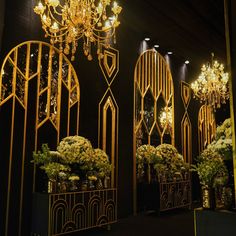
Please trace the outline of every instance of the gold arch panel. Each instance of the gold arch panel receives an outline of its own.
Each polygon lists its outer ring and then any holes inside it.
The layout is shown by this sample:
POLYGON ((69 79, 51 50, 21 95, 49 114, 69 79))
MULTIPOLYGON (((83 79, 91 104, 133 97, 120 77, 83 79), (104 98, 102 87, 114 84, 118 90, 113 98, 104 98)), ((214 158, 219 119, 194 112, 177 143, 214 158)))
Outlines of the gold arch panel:
POLYGON ((134 213, 136 213, 137 193, 136 178, 136 151, 137 147, 143 144, 149 144, 157 146, 158 144, 165 143, 170 143, 174 145, 175 143, 174 136, 175 138, 174 115, 174 89, 172 77, 169 66, 163 57, 159 53, 154 50, 147 50, 141 54, 136 63, 134 74, 134 108, 133 115, 134 113, 133 128, 133 194, 134 198, 133 201, 134 213), (167 133, 166 127, 162 128, 159 121, 160 111, 166 107, 171 107, 172 115, 172 132, 167 133))
POLYGON ((147 50, 140 56, 136 64, 134 75, 134 131, 135 139, 142 139, 146 132, 147 139, 143 143, 153 144, 159 144, 164 142, 168 142, 174 144, 174 90, 171 72, 169 67, 165 60, 159 53, 154 50, 147 50), (166 132, 166 128, 161 127, 159 122, 160 108, 172 106, 172 131, 170 134, 170 140, 168 141, 165 140, 166 132), (155 143, 154 141, 158 136, 159 140, 155 143))
MULTIPOLYGON (((79 116, 80 90, 78 78, 72 65, 69 60, 54 47, 49 44, 38 41, 29 41, 18 45, 9 52, 5 59, 1 68, 0 81, 0 109, 10 107, 11 113, 11 121, 9 127, 9 146, 3 147, 6 149, 1 157, 7 160, 8 171, 7 172, 7 178, 1 179, 7 187, 1 194, 6 191, 6 210, 2 212, 2 216, 5 220, 5 236, 7 236, 10 226, 10 216, 13 211, 19 213, 15 219, 18 226, 17 233, 13 235, 21 235, 22 229, 21 230, 22 221, 25 221, 23 211, 30 210, 25 199, 34 189, 35 178, 32 182, 33 176, 30 160, 32 159, 32 152, 38 149, 41 144, 48 141, 52 141, 55 145, 62 137, 73 134, 78 134, 79 124, 79 116), (19 191, 15 195, 13 189, 19 186, 19 191), (49 134, 53 129, 56 135, 51 137, 49 134), (12 199, 20 202, 14 203, 15 208, 12 207, 12 199), (42 130, 44 130, 45 140, 42 140, 42 130), (18 149, 16 154, 15 150, 16 145, 18 149), (17 146, 20 141, 21 146, 17 146), (31 186, 27 183, 31 181, 31 186), (16 170, 20 167, 20 171, 16 170), (20 177, 16 179, 16 175, 20 177)), ((3 119, 4 114, 0 113, 0 119, 3 119)), ((0 131, 0 136, 4 133, 0 131)))
POLYGON ((202 105, 199 111, 198 118, 198 137, 199 149, 199 153, 200 153, 214 140, 216 132, 216 125, 215 116, 212 107, 207 105, 202 105))
POLYGON ((188 108, 191 98, 191 90, 190 85, 183 81, 181 81, 181 96, 184 107, 184 113, 183 117, 181 121, 181 138, 182 148, 182 152, 185 162, 190 163, 192 163, 192 127, 190 118, 188 112, 188 108))

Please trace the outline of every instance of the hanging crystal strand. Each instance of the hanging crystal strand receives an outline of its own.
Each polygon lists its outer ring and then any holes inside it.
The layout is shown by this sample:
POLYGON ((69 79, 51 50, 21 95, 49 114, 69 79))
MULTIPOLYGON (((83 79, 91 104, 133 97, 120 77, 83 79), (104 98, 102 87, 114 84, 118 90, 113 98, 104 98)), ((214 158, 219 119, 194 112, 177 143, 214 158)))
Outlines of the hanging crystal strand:
POLYGON ((88 57, 87 57, 90 62, 92 60, 91 49, 91 43, 89 39, 88 42, 88 57))
POLYGON ((113 39, 113 43, 116 44, 116 36, 115 27, 114 30, 114 34, 113 39))

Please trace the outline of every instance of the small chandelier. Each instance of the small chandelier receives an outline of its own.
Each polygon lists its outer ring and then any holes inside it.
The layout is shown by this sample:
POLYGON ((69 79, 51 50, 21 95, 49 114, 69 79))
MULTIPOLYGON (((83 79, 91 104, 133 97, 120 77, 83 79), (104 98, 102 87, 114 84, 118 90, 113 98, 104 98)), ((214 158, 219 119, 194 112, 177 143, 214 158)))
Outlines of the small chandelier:
POLYGON ((162 129, 166 128, 165 131, 167 133, 171 133, 172 129, 172 107, 164 107, 163 109, 162 107, 159 118, 160 124, 162 128, 162 129))
POLYGON ((75 57, 74 57, 78 44, 78 40, 82 38, 83 40, 83 50, 86 57, 87 55, 88 60, 92 60, 91 49, 91 44, 96 44, 98 57, 102 57, 101 50, 101 43, 108 47, 114 42, 115 44, 115 30, 119 25, 118 16, 122 9, 115 1, 107 0, 42 0, 34 8, 34 12, 40 16, 43 30, 45 31, 45 37, 49 37, 51 45, 57 44, 59 45, 59 49, 67 55, 71 53, 71 60, 73 61, 75 57))
POLYGON ((229 97, 228 81, 229 79, 228 73, 225 73, 223 64, 219 64, 219 62, 215 60, 216 61, 213 60, 214 56, 213 52, 212 54, 212 62, 211 64, 203 65, 201 69, 201 72, 197 80, 191 84, 191 87, 194 93, 194 97, 200 99, 200 102, 204 102, 208 105, 212 106, 215 111, 217 109, 215 108, 220 108, 222 102, 223 105, 229 97))

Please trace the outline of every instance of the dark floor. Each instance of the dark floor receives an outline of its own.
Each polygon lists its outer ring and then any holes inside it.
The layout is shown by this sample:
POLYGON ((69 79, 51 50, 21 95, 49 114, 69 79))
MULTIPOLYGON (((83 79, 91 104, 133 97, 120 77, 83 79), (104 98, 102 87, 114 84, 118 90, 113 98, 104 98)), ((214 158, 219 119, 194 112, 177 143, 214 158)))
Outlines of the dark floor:
POLYGON ((163 213, 159 216, 155 214, 151 213, 139 214, 136 216, 131 216, 127 218, 118 220, 118 222, 112 225, 109 231, 103 228, 94 229, 90 230, 82 231, 70 235, 89 236, 135 236, 194 236, 194 223, 193 210, 183 209, 179 209, 163 213))

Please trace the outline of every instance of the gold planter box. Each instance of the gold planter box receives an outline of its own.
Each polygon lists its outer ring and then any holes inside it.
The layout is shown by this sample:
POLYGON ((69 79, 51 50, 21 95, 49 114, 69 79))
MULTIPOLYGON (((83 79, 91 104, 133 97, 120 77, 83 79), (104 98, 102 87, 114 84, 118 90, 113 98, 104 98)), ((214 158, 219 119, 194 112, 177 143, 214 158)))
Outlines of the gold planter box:
POLYGON ((72 232, 74 232, 105 225, 109 225, 117 221, 117 188, 112 188, 108 189, 90 191, 76 192, 60 193, 56 194, 38 193, 33 193, 32 231, 31 229, 32 235, 42 236, 61 235, 72 232))

